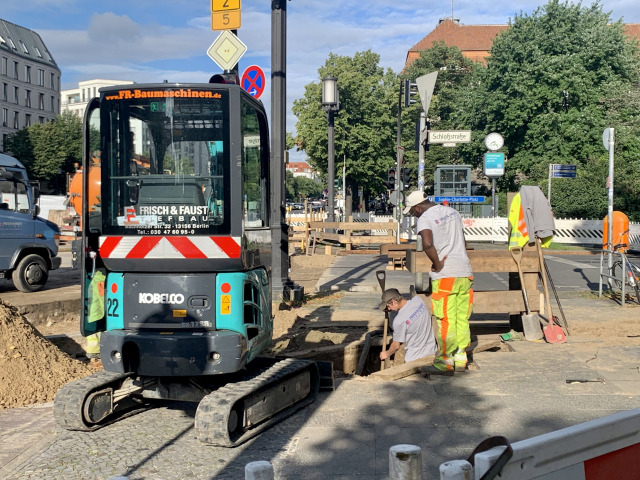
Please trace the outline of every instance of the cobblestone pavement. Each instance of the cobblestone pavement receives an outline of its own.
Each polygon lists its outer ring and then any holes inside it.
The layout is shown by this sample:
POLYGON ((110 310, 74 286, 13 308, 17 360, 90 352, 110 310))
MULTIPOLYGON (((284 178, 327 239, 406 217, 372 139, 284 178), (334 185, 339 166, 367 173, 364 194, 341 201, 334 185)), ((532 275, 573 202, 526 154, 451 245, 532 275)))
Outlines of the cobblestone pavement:
POLYGON ((52 425, 48 441, 40 445, 39 450, 19 465, 15 465, 11 473, 5 473, 4 480, 33 479, 57 479, 74 480, 103 479, 112 476, 126 476, 131 479, 166 480, 191 479, 229 479, 244 478, 244 465, 250 461, 267 459, 280 466, 291 447, 290 443, 304 418, 304 413, 298 414, 271 429, 267 433, 240 447, 232 449, 209 446, 197 441, 193 427, 195 407, 190 404, 174 403, 166 404, 120 421, 94 432, 71 432, 52 425))

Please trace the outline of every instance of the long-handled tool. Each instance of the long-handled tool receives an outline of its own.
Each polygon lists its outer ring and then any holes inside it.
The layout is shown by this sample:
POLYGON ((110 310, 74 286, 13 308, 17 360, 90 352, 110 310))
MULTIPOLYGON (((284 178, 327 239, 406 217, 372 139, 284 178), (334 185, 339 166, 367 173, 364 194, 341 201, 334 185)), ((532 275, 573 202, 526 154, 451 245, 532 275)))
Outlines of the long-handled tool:
POLYGON ((549 283, 552 288, 553 293, 560 312, 562 321, 561 325, 565 330, 568 336, 570 333, 568 323, 565 315, 554 283, 549 270, 548 264, 544 260, 545 269, 549 283))
MULTIPOLYGON (((388 310, 385 306, 384 310, 385 314, 383 332, 383 343, 382 348, 385 352, 387 348, 387 341, 388 329, 389 317, 388 310)), ((382 270, 376 272, 376 276, 378 280, 382 292, 386 291, 385 290, 386 280, 386 271, 382 270)), ((383 370, 387 367, 389 358, 387 358, 381 362, 381 370, 383 370)))
POLYGON ((540 271, 548 312, 548 325, 543 326, 543 330, 545 338, 549 343, 565 343, 566 341, 565 335, 561 327, 555 324, 549 296, 544 258, 543 256, 540 239, 536 237, 536 248, 537 248, 540 266, 540 271))
POLYGON ((518 271, 526 312, 524 315, 521 315, 524 333, 527 340, 538 340, 542 338, 542 333, 540 330, 540 322, 537 314, 531 314, 521 264, 522 257, 523 253, 521 247, 514 247, 510 249, 510 251, 513 258, 516 263, 518 271))

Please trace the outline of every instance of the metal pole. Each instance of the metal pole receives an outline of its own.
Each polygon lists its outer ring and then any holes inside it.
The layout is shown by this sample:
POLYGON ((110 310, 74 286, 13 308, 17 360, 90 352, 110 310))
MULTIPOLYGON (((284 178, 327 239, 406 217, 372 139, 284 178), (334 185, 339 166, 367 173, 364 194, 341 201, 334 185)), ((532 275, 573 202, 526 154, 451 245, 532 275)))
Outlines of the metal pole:
POLYGON ((334 147, 334 111, 330 110, 328 112, 328 189, 328 208, 327 219, 329 222, 333 222, 335 218, 334 213, 334 185, 335 177, 334 154, 335 156, 334 147))
POLYGON ((496 200, 495 188, 496 184, 496 179, 492 177, 492 216, 494 219, 497 215, 496 200))
POLYGON ((424 175, 425 157, 425 153, 424 146, 421 140, 422 133, 426 126, 426 114, 423 110, 420 115, 419 133, 418 166, 418 191, 424 191, 424 175))
POLYGON ((273 0, 271 7, 271 142, 271 216, 272 254, 272 289, 274 300, 283 298, 285 286, 291 283, 288 277, 288 228, 285 222, 285 206, 284 202, 285 174, 284 158, 286 126, 286 0, 273 0))
POLYGON ((343 216, 347 214, 346 193, 346 155, 345 153, 343 160, 342 184, 342 199, 343 217, 343 221, 346 221, 346 217, 343 216))
POLYGON ((548 201, 550 207, 551 205, 551 201, 550 203, 551 195, 551 180, 552 164, 549 164, 548 175, 548 195, 547 197, 548 201))
POLYGON ((398 104, 397 125, 396 172, 395 185, 395 189, 397 201, 397 204, 394 208, 394 217, 398 221, 398 226, 396 230, 396 243, 400 244, 400 226, 402 219, 402 209, 400 199, 400 186, 401 164, 400 150, 401 144, 401 130, 402 132, 401 118, 403 94, 403 83, 401 79, 400 83, 398 104))
MULTIPOLYGON (((609 140, 608 144, 609 158, 609 175, 608 198, 608 228, 607 230, 609 247, 608 259, 609 275, 611 272, 613 261, 613 237, 612 239, 613 231, 613 206, 614 184, 614 128, 609 128, 609 140)), ((623 275, 625 271, 623 267, 623 275)))

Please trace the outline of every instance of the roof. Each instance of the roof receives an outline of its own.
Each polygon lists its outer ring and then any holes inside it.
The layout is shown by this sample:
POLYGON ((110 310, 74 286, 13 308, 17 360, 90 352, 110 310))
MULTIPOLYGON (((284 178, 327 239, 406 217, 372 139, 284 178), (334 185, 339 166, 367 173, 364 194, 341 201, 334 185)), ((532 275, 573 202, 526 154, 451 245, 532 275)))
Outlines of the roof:
POLYGON ((409 49, 406 60, 405 69, 415 60, 420 57, 420 52, 432 48, 434 42, 443 41, 446 45, 458 47, 468 58, 477 61, 482 61, 487 56, 489 51, 496 36, 501 32, 509 28, 509 25, 462 25, 450 19, 445 19, 438 24, 435 29, 414 46, 409 49))
POLYGON ((636 37, 640 42, 640 24, 636 23, 632 24, 624 24, 624 29, 627 36, 632 37, 636 37))
MULTIPOLYGON (((445 19, 440 22, 433 31, 408 50, 404 68, 408 68, 414 61, 420 57, 420 52, 432 48, 434 42, 443 41, 446 45, 458 47, 466 57, 473 61, 484 62, 489 53, 493 42, 499 33, 509 28, 509 25, 462 25, 450 19, 445 19)), ((624 30, 628 37, 636 37, 640 42, 640 24, 636 23, 624 24, 624 30)))
POLYGON ((58 68, 56 62, 39 35, 33 31, 2 19, 0 19, 0 51, 4 50, 27 59, 37 62, 46 64, 53 67, 58 68))
POLYGON ((24 169, 25 168, 23 164, 15 158, 5 154, 0 153, 0 166, 3 167, 12 167, 24 169))

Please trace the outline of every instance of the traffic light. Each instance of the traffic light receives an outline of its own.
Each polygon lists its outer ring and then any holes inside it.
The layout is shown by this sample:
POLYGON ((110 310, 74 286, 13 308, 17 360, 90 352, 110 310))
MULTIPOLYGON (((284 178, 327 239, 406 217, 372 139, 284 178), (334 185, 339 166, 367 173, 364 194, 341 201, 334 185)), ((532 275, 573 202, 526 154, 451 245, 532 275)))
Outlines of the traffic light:
POLYGON ((410 187, 411 175, 411 168, 402 168, 401 171, 401 185, 403 189, 407 189, 410 187))
POLYGON ((227 73, 215 74, 210 78, 209 83, 220 84, 234 84, 239 85, 240 83, 237 73, 233 73, 225 72, 227 73))
POLYGON ((393 167, 388 169, 388 173, 386 185, 389 190, 395 190, 396 178, 396 171, 395 167, 393 167))
POLYGON ((412 98, 419 93, 417 87, 416 83, 412 82, 408 79, 404 79, 404 107, 407 108, 412 104, 418 101, 416 98, 412 98))

